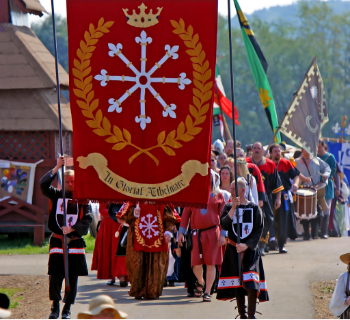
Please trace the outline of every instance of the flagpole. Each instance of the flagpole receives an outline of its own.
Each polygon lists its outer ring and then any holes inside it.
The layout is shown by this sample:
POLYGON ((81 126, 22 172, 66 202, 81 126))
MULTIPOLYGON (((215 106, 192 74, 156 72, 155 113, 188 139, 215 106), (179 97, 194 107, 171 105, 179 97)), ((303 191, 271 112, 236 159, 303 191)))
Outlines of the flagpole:
POLYGON ((276 129, 273 136, 268 145, 266 150, 265 151, 265 156, 267 155, 269 148, 274 142, 276 137, 278 133, 281 128, 282 123, 283 123, 285 118, 288 114, 288 112, 289 108, 288 108, 283 117, 280 123, 276 129))
MULTIPOLYGON (((278 133, 281 128, 282 124, 283 123, 285 118, 289 113, 290 108, 292 107, 294 98, 293 98, 285 113, 284 114, 282 121, 281 121, 276 129, 276 131, 268 146, 267 150, 265 152, 265 156, 267 153, 267 151, 270 146, 273 142, 278 133)), ((308 79, 308 73, 306 73, 297 90, 294 94, 293 96, 297 95, 301 88, 305 79, 308 79)), ((315 55, 308 69, 308 72, 313 64, 316 66, 317 59, 315 55)))
POLYGON ((342 139, 342 141, 339 139, 333 138, 321 137, 325 140, 339 143, 350 143, 350 140, 346 140, 342 139))
MULTIPOLYGON (((232 137, 229 129, 225 118, 222 109, 221 104, 221 100, 219 98, 219 94, 217 84, 217 83, 215 80, 216 92, 218 98, 219 106, 221 113, 222 119, 224 126, 224 132, 226 129, 225 137, 227 142, 227 133, 229 139, 232 140, 232 137)), ((225 54, 220 55, 222 56, 217 57, 216 62, 220 59, 226 56, 225 55, 225 54)))
POLYGON ((343 116, 343 120, 342 125, 341 135, 340 142, 342 143, 344 139, 343 138, 344 133, 346 124, 347 117, 345 116, 343 116))
MULTIPOLYGON (((58 107, 59 123, 60 150, 61 157, 64 155, 63 147, 62 128, 61 102, 60 99, 60 86, 58 64, 57 39, 56 32, 55 18, 54 7, 54 0, 51 0, 52 14, 53 33, 54 45, 55 67, 56 71, 56 87, 58 107)), ((65 293, 67 294, 70 290, 69 278, 68 263, 68 252, 67 239, 67 235, 63 235, 62 248, 63 248, 64 260, 65 282, 65 293)), ((64 171, 64 165, 61 168, 62 184, 62 189, 63 219, 63 226, 66 226, 66 207, 65 194, 64 171)))
MULTIPOLYGON (((229 37, 230 59, 230 74, 231 92, 232 110, 232 114, 233 118, 232 119, 233 137, 234 159, 234 168, 236 174, 237 172, 237 166, 236 143, 236 139, 235 116, 235 110, 234 105, 235 107, 234 96, 234 89, 233 66, 232 48, 231 15, 231 0, 227 0, 228 6, 228 17, 229 37)), ((237 244, 240 244, 240 226, 239 211, 236 207, 237 227, 237 244)), ((241 253, 238 253, 238 266, 240 283, 242 284, 241 255, 241 253)), ((235 173, 235 187, 236 197, 238 197, 238 189, 237 176, 235 173)))
POLYGON ((230 131, 228 127, 228 125, 226 121, 225 116, 223 119, 224 125, 226 129, 226 131, 228 134, 229 140, 232 140, 232 137, 230 131))
POLYGON ((227 137, 228 139, 227 133, 227 129, 225 125, 225 120, 223 112, 221 105, 220 96, 219 98, 219 93, 216 81, 215 80, 215 84, 216 94, 218 99, 219 107, 223 123, 224 129, 224 133, 226 143, 227 141, 227 137))

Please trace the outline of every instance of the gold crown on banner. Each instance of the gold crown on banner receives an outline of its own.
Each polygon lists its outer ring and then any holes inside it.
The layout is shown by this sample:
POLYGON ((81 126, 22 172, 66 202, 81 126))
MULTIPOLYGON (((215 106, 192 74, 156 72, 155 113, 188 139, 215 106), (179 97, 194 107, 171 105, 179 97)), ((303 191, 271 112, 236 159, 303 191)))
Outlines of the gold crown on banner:
POLYGON ((148 14, 145 13, 145 9, 147 9, 147 5, 146 7, 143 2, 138 8, 140 9, 140 14, 136 14, 134 9, 132 15, 128 14, 129 9, 123 9, 125 15, 126 15, 127 19, 127 23, 132 26, 142 28, 146 28, 155 25, 159 22, 159 16, 163 8, 157 8, 158 12, 155 14, 152 13, 152 9, 151 8, 148 14))

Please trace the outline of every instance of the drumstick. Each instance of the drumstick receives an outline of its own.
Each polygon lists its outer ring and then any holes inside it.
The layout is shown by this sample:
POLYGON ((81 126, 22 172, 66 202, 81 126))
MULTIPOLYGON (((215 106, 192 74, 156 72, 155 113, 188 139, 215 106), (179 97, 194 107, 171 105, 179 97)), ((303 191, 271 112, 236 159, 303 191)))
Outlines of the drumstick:
POLYGON ((323 177, 325 175, 321 173, 322 172, 317 171, 317 173, 323 177))

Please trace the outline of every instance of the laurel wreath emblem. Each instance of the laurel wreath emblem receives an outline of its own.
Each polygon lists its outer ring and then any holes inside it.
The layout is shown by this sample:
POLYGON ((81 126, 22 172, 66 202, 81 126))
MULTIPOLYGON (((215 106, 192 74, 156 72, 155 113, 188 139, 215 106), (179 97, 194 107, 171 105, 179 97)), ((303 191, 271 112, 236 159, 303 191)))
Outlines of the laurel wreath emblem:
POLYGON ((193 35, 193 28, 190 24, 186 30, 184 19, 179 19, 179 23, 173 20, 170 21, 174 28, 173 33, 177 34, 181 38, 188 49, 186 52, 191 58, 193 66, 193 83, 195 87, 193 90, 193 103, 189 107, 190 114, 186 117, 185 122, 181 122, 176 129, 167 134, 164 130, 157 136, 157 144, 149 148, 145 149, 139 147, 132 142, 132 137, 129 131, 124 128, 122 130, 116 125, 112 126, 107 117, 103 116, 101 109, 98 109, 99 103, 99 99, 94 99, 90 61, 98 41, 105 33, 109 33, 109 29, 114 23, 114 21, 105 22, 103 17, 98 22, 97 28, 90 23, 89 30, 85 32, 84 37, 85 41, 81 39, 80 46, 76 52, 78 59, 74 59, 74 68, 72 70, 74 77, 74 87, 73 91, 76 97, 81 99, 76 101, 78 105, 82 110, 82 114, 87 118, 86 122, 96 135, 106 137, 105 142, 113 144, 112 150, 120 151, 129 145, 139 151, 129 158, 129 165, 135 159, 142 154, 149 156, 158 166, 160 161, 150 152, 155 149, 160 148, 169 156, 176 156, 174 149, 182 148, 182 142, 188 142, 194 139, 194 137, 200 133, 202 129, 199 125, 203 123, 206 119, 206 114, 210 108, 210 100, 212 96, 212 91, 213 81, 208 81, 211 77, 212 73, 209 67, 209 61, 205 59, 206 55, 199 40, 199 34, 193 35))

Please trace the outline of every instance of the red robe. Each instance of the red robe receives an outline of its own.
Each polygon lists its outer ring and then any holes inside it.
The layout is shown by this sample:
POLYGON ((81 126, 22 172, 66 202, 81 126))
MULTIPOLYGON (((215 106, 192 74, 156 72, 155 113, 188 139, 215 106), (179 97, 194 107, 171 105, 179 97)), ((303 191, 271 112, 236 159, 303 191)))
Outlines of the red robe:
POLYGON ((191 252, 191 263, 192 267, 198 265, 216 265, 220 266, 222 263, 222 249, 220 246, 220 234, 221 230, 220 223, 220 215, 225 204, 224 196, 219 192, 216 196, 210 196, 209 203, 207 209, 192 208, 188 207, 184 209, 181 220, 179 233, 184 233, 187 228, 190 220, 191 223, 193 248, 191 252), (202 245, 202 250, 203 254, 201 259, 200 255, 197 229, 207 229, 216 226, 216 227, 202 232, 200 241, 202 245))
MULTIPOLYGON (((283 190, 284 190, 284 188, 281 181, 275 164, 271 159, 267 158, 266 159, 265 163, 258 166, 259 169, 261 173, 265 188, 266 195, 268 196, 272 194, 275 194, 283 190)), ((251 157, 246 158, 246 160, 247 164, 252 163, 251 157)))
POLYGON ((122 226, 111 219, 108 214, 107 204, 100 204, 100 211, 102 219, 100 224, 100 228, 96 238, 91 270, 97 270, 97 279, 115 279, 116 276, 119 280, 121 276, 125 276, 127 281, 126 259, 125 256, 116 256, 117 249, 119 241, 119 236, 122 226))
POLYGON ((250 173, 251 174, 255 177, 257 186, 258 196, 259 202, 260 200, 264 201, 265 199, 265 188, 261 173, 257 165, 247 162, 247 166, 250 173))

